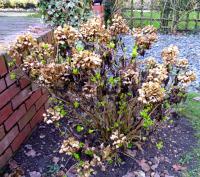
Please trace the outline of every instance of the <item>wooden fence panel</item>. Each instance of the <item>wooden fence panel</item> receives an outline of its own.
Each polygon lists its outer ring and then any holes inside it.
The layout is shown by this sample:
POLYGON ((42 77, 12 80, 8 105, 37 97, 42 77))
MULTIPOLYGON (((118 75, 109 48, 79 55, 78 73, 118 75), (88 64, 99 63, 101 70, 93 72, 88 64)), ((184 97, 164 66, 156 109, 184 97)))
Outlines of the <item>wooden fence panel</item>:
MULTIPOLYGON (((124 16, 127 20, 129 23, 131 28, 134 27, 142 27, 148 25, 153 25, 159 29, 163 32, 187 31, 195 32, 200 30, 200 7, 199 3, 194 9, 186 10, 188 11, 179 10, 175 9, 167 0, 162 3, 164 4, 157 4, 152 0, 151 0, 149 6, 148 4, 148 8, 145 3, 145 0, 140 0, 140 5, 135 6, 135 0, 131 0, 130 2, 130 6, 122 9, 124 16)), ((176 0, 174 0, 170 2, 176 3, 176 0)))

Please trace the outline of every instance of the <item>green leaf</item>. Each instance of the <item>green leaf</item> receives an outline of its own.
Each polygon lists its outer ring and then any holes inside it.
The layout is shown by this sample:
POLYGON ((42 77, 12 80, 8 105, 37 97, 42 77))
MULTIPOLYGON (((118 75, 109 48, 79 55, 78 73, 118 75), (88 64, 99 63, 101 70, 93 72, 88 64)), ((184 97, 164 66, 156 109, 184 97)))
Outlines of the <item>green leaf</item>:
POLYGON ((76 153, 73 153, 73 157, 77 160, 80 160, 80 154, 76 153))
POLYGON ((82 132, 84 129, 84 127, 80 125, 77 125, 76 130, 78 133, 82 132))
POLYGON ((78 101, 75 101, 74 103, 74 107, 77 108, 79 108, 80 105, 78 101))
POLYGON ((78 68, 73 68, 72 74, 73 72, 74 75, 78 75, 79 73, 79 72, 78 68))
POLYGON ((10 78, 11 80, 15 80, 17 76, 16 77, 16 73, 12 72, 10 74, 10 78))
POLYGON ((93 154, 94 154, 92 150, 85 150, 85 154, 89 156, 93 156, 93 154))
POLYGON ((89 129, 88 132, 90 134, 92 134, 94 131, 95 130, 89 129))
POLYGON ((138 47, 135 45, 132 51, 132 58, 135 59, 138 55, 138 51, 137 53, 138 47))

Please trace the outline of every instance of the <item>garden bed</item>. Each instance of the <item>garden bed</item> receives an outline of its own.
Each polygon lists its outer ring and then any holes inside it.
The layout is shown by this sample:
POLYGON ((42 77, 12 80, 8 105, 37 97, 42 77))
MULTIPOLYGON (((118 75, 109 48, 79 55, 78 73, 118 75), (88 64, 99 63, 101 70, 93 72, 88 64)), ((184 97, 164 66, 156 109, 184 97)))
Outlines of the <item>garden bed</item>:
MULTIPOLYGON (((168 124, 163 125, 160 130, 151 135, 151 139, 142 146, 143 152, 138 150, 131 150, 130 154, 134 157, 130 158, 121 154, 121 158, 124 162, 119 166, 110 165, 106 172, 98 171, 96 177, 132 177, 134 173, 137 174, 141 174, 137 177, 142 177, 142 173, 148 176, 157 177, 161 176, 166 177, 180 177, 182 172, 186 167, 179 166, 179 160, 183 154, 191 150, 196 145, 197 141, 195 137, 195 132, 188 120, 184 118, 177 118, 172 119, 175 121, 168 124), (162 139, 163 147, 158 145, 162 139), (144 164, 142 160, 147 160, 144 164)), ((10 162, 11 169, 13 168, 13 164, 24 171, 26 177, 40 177, 40 175, 44 177, 56 176, 62 177, 62 172, 68 172, 67 176, 72 177, 73 170, 69 171, 69 170, 75 162, 73 159, 68 156, 58 153, 63 139, 58 130, 53 126, 42 123, 37 129, 23 147, 19 151, 10 162), (35 174, 36 176, 32 175, 30 174, 35 174)), ((187 167, 188 168, 194 165, 192 161, 187 167)), ((61 122, 65 125, 65 120, 61 122)))

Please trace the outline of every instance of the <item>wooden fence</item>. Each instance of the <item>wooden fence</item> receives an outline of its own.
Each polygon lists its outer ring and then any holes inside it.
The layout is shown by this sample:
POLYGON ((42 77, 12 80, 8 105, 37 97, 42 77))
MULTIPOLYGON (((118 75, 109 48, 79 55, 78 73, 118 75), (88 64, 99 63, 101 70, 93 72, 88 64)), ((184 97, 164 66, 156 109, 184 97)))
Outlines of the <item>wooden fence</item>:
POLYGON ((131 27, 142 27, 148 25, 152 25, 161 30, 159 31, 166 32, 174 32, 178 31, 193 32, 199 32, 200 30, 200 6, 199 2, 196 2, 196 4, 190 7, 183 6, 185 8, 181 8, 170 3, 173 3, 171 2, 177 3, 178 0, 167 0, 162 3, 155 3, 155 1, 151 0, 147 7, 144 0, 140 0, 140 4, 135 5, 134 0, 130 0, 130 1, 124 8, 123 6, 122 12, 131 27))

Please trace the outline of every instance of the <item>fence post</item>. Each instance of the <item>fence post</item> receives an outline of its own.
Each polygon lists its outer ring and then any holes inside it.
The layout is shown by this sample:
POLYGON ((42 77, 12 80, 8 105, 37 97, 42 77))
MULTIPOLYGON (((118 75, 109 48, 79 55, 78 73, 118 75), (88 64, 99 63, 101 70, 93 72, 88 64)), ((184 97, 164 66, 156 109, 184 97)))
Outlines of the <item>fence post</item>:
POLYGON ((133 28, 133 27, 134 17, 133 19, 134 15, 134 3, 133 5, 134 1, 135 0, 131 0, 131 28, 133 28))
POLYGON ((143 9, 144 11, 144 0, 141 0, 141 14, 140 12, 141 16, 141 21, 140 24, 142 28, 143 25, 143 21, 144 13, 143 9))

